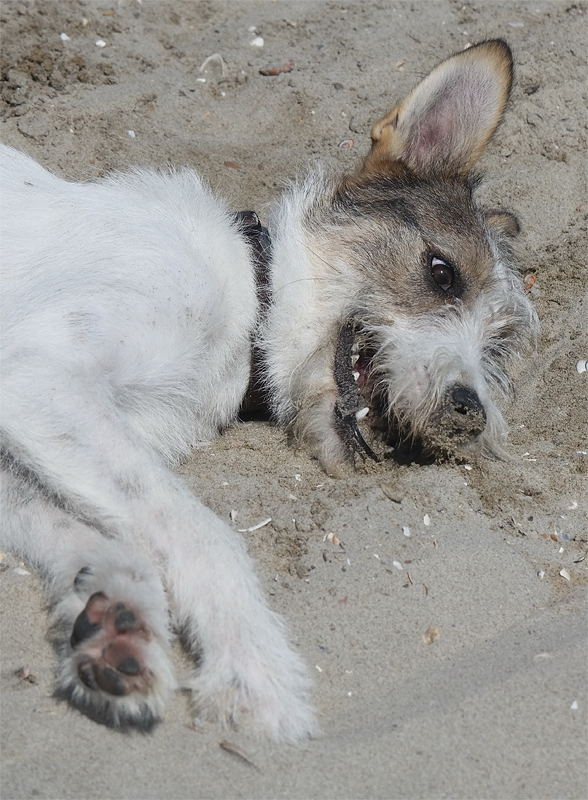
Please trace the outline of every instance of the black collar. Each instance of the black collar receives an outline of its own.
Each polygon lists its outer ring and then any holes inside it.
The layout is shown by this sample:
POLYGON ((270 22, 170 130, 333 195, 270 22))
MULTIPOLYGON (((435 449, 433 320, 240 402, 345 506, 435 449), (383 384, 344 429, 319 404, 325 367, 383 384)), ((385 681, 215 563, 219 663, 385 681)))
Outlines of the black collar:
POLYGON ((234 219, 240 231, 247 239, 250 245, 256 283, 257 303, 257 311, 256 330, 252 338, 251 361, 251 368, 249 385, 241 407, 241 416, 261 415, 266 416, 269 411, 264 385, 263 363, 262 350, 257 339, 257 333, 265 320, 271 299, 270 277, 269 273, 272 250, 271 242, 268 230, 261 223, 257 214, 253 211, 242 211, 233 213, 234 219))
POLYGON ((243 235, 247 238, 250 244, 256 279, 258 306, 258 325, 264 318, 270 302, 270 285, 269 266, 271 258, 272 250, 268 229, 262 225, 258 216, 255 211, 242 211, 233 213, 234 219, 243 235))

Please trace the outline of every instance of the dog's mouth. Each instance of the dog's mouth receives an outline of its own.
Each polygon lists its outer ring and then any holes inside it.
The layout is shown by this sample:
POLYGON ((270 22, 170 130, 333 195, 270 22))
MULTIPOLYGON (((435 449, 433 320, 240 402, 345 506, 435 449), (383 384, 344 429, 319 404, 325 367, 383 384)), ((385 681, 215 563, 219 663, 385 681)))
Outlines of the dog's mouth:
POLYGON ((335 352, 334 365, 334 378, 338 391, 338 397, 335 406, 336 427, 341 438, 352 454, 357 454, 364 459, 368 458, 378 462, 384 457, 388 442, 389 424, 384 411, 383 399, 376 390, 374 385, 373 362, 376 349, 365 335, 360 324, 349 320, 341 327, 335 352))
POLYGON ((378 462, 395 452, 395 456, 410 455, 418 460, 422 459, 454 457, 477 441, 485 429, 487 422, 486 412, 476 392, 470 387, 457 383, 448 387, 437 407, 420 414, 406 414, 402 408, 390 408, 386 390, 386 381, 377 365, 379 345, 359 321, 347 321, 341 327, 336 346, 334 362, 334 379, 339 393, 334 410, 338 434, 347 447, 351 457, 355 455, 378 462))

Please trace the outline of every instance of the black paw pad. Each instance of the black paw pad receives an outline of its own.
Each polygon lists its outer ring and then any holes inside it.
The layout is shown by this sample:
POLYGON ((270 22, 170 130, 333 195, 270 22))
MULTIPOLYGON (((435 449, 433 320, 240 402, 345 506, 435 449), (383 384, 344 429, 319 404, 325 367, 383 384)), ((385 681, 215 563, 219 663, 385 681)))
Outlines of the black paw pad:
POLYGON ((98 670, 96 676, 96 681, 101 689, 107 693, 116 696, 125 696, 128 692, 127 686, 121 676, 113 669, 109 667, 105 667, 102 671, 98 670))
POLYGON ((77 647, 83 641, 93 636, 96 632, 100 630, 100 624, 92 623, 89 618, 85 608, 76 619, 73 628, 70 639, 70 643, 73 648, 77 647))
POLYGON ((78 665, 78 676, 84 685, 95 691, 99 689, 94 672, 94 665, 90 662, 83 662, 78 665))
POLYGON ((131 630, 137 627, 138 622, 136 614, 122 603, 118 603, 115 607, 114 625, 117 631, 126 631, 131 630))
POLYGON ((118 671, 126 675, 138 675, 141 671, 141 665, 138 660, 138 659, 132 656, 127 656, 129 657, 124 658, 118 663, 117 668, 118 671))

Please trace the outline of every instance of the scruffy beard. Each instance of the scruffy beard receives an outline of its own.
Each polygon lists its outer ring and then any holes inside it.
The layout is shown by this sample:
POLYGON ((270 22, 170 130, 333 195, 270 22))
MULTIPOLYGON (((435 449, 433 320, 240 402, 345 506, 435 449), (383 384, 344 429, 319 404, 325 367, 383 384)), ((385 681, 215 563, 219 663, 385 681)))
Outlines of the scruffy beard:
POLYGON ((470 310, 460 305, 448 306, 432 314, 398 317, 392 326, 349 321, 342 327, 336 351, 334 373, 339 395, 335 408, 338 431, 349 451, 379 461, 401 444, 415 445, 430 455, 453 456, 476 451, 486 456, 502 457, 507 427, 493 398, 511 394, 512 386, 507 370, 511 361, 520 355, 534 338, 537 323, 534 313, 527 303, 502 305, 479 301, 470 310))

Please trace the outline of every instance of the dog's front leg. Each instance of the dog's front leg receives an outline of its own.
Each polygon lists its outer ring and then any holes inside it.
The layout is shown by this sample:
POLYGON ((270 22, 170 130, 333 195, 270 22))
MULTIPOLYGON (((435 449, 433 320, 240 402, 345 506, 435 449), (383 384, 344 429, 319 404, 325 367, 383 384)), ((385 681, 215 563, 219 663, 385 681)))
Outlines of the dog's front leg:
MULTIPOLYGON (((308 679, 304 665, 288 643, 280 618, 268 609, 240 537, 198 501, 127 423, 118 408, 109 399, 107 389, 70 373, 59 375, 53 366, 51 405, 39 396, 41 381, 7 381, 4 386, 3 406, 7 451, 76 516, 128 548, 138 541, 160 565, 170 596, 173 616, 200 665, 192 682, 197 708, 207 715, 232 721, 244 715, 277 739, 296 740, 314 732, 314 715, 307 701, 308 679), (23 414, 29 422, 26 428, 17 422, 23 414)), ((85 629, 99 623, 117 634, 125 621, 116 622, 117 598, 94 585, 95 598, 86 609, 85 629)), ((93 681, 83 672, 78 689, 87 686, 90 700, 92 692, 107 694, 120 688, 106 680, 93 681)), ((132 610, 149 623, 149 613, 139 605, 132 610)), ((95 662, 87 669, 96 675, 95 662)))
POLYGON ((168 653, 170 633, 167 603, 162 583, 155 566, 138 542, 126 544, 115 538, 107 538, 96 528, 81 521, 58 505, 9 458, 4 458, 0 471, 0 505, 2 520, 0 539, 2 546, 38 568, 44 577, 52 609, 53 631, 60 655, 57 692, 100 721, 118 727, 134 726, 149 730, 162 714, 176 683, 168 653))

